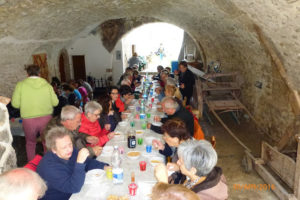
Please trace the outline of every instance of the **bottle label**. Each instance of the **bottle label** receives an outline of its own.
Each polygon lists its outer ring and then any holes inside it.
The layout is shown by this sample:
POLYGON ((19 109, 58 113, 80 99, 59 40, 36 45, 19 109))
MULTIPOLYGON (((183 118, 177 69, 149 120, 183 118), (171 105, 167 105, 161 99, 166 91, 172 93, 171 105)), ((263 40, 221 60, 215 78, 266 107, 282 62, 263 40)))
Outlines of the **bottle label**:
POLYGON ((118 169, 114 169, 113 172, 113 183, 117 184, 119 183, 123 183, 123 170, 119 168, 118 169))

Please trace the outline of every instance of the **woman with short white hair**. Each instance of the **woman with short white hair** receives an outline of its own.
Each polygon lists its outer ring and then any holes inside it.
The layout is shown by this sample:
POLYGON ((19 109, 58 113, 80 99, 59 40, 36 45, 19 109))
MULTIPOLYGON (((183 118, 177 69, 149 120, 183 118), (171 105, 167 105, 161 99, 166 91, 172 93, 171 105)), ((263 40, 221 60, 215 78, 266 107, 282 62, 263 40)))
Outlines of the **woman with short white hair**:
POLYGON ((91 101, 87 103, 86 103, 84 107, 84 113, 82 113, 81 120, 81 125, 78 132, 98 137, 99 141, 95 146, 103 146, 112 138, 114 134, 110 132, 110 124, 106 124, 104 128, 102 130, 98 120, 102 111, 102 106, 98 103, 95 101, 91 101))
MULTIPOLYGON (((228 189, 226 183, 226 181, 221 168, 216 166, 217 162, 217 154, 216 152, 210 143, 204 140, 189 140, 180 144, 178 148, 178 153, 179 159, 177 163, 180 169, 181 173, 186 176, 181 180, 181 184, 188 188, 197 193, 201 200, 223 200, 228 198, 228 189)), ((165 176, 164 176, 166 168, 159 165, 155 173, 159 181, 167 182, 165 176)))

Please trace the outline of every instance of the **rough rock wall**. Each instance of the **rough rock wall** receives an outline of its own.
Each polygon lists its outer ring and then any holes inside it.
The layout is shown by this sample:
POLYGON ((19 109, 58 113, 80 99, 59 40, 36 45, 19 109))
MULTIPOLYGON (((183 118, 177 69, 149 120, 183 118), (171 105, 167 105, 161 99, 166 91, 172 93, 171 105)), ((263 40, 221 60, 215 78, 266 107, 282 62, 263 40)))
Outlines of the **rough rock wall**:
POLYGON ((6 107, 4 104, 0 103, 0 174, 3 172, 16 167, 16 156, 15 151, 12 146, 12 141, 13 141, 10 129, 8 112, 6 107))
POLYGON ((260 42, 254 28, 254 24, 260 27, 265 37, 269 40, 288 74, 288 79, 292 84, 294 88, 299 88, 300 80, 299 60, 300 56, 299 33, 300 28, 299 17, 300 1, 294 0, 230 0, 226 1, 222 0, 142 0, 137 1, 131 0, 126 1, 116 0, 69 1, 65 0, 26 0, 22 1, 16 0, 2 0, 0 6, 0 65, 1 69, 0 88, 0 94, 10 96, 16 82, 25 77, 23 69, 24 64, 31 62, 31 55, 36 52, 46 52, 48 56, 48 62, 49 70, 53 75, 58 73, 57 67, 59 51, 75 39, 93 30, 103 22, 111 19, 143 17, 152 18, 179 26, 189 33, 198 43, 201 48, 203 61, 220 60, 225 71, 238 70, 244 77, 243 94, 242 98, 244 102, 264 127, 274 136, 275 140, 280 137, 291 122, 293 117, 290 106, 290 101, 285 92, 285 84, 277 74, 269 56, 260 42), (264 84, 262 89, 258 89, 254 85, 256 81, 260 81, 264 84), (283 99, 275 102, 273 98, 279 96, 283 99), (275 116, 271 113, 280 114, 280 116, 275 116))

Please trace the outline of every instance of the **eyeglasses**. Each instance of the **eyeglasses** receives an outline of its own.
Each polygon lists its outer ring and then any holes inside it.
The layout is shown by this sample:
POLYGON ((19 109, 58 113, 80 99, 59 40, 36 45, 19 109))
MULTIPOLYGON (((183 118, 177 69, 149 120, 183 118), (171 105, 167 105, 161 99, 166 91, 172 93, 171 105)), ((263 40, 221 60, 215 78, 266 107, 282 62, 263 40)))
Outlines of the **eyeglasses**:
POLYGON ((120 93, 110 93, 113 95, 118 95, 120 93))
POLYGON ((95 117, 100 117, 100 114, 94 114, 93 112, 93 115, 97 116, 95 117))

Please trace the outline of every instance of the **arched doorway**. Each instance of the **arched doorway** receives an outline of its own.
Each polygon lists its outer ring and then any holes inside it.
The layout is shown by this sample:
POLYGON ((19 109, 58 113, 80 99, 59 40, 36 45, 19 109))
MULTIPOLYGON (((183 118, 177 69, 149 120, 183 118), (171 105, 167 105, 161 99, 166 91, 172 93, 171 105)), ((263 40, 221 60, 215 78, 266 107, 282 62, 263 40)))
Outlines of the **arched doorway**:
POLYGON ((61 82, 65 82, 66 80, 65 69, 64 62, 64 58, 62 54, 61 54, 59 58, 59 66, 60 78, 61 82))
POLYGON ((62 49, 59 55, 58 63, 60 75, 60 78, 61 82, 65 82, 69 80, 70 80, 70 74, 69 57, 66 49, 62 49))

